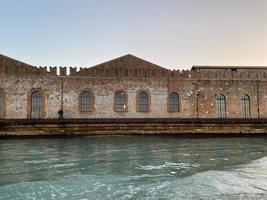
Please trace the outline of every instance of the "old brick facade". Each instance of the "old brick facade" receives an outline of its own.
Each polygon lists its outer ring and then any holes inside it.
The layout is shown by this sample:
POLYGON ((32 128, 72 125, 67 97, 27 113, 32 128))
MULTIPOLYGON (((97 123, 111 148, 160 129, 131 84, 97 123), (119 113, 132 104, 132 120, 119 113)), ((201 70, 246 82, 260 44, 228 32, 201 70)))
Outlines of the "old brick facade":
POLYGON ((83 68, 79 71, 75 68, 71 68, 68 75, 65 67, 60 68, 60 75, 56 73, 57 67, 35 67, 4 56, 0 54, 0 117, 8 119, 19 118, 32 118, 33 111, 37 106, 39 118, 58 118, 58 111, 63 108, 64 118, 216 118, 220 117, 233 118, 267 118, 267 67, 252 68, 248 67, 219 67, 195 66, 189 71, 170 70, 156 65, 131 55, 127 55, 89 68, 83 68), (125 99, 117 100, 124 103, 124 110, 118 112, 115 108, 115 94, 119 91, 123 93, 125 99), (90 111, 82 111, 82 94, 87 91, 90 93, 90 111), (175 107, 176 101, 170 99, 170 93, 175 93, 179 96, 178 110, 172 111, 169 106, 175 107), (144 100, 139 96, 142 92, 146 94, 148 98, 144 100), (37 99, 33 100, 33 92, 39 92, 37 99), (140 110, 140 106, 147 106, 147 111, 140 110), (33 106, 34 101, 40 102, 33 106), (225 112, 225 116, 218 113, 225 112))

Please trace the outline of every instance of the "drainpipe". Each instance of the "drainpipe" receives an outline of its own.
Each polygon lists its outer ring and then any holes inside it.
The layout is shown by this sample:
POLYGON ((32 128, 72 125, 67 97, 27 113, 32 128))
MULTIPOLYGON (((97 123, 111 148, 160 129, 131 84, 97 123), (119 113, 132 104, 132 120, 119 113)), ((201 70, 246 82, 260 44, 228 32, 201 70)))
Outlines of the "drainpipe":
POLYGON ((199 117, 199 104, 198 106, 199 102, 198 104, 199 98, 198 100, 199 96, 198 87, 198 81, 197 83, 193 83, 191 84, 195 85, 195 89, 196 99, 196 114, 197 120, 199 117))
POLYGON ((59 111, 58 110, 58 115, 59 119, 63 119, 63 88, 64 90, 63 85, 63 76, 61 79, 61 107, 59 111))
POLYGON ((197 114, 197 118, 199 118, 199 94, 200 96, 198 89, 198 82, 196 85, 196 106, 197 114))
POLYGON ((63 77, 61 80, 61 109, 63 112, 63 77))
POLYGON ((259 80, 258 78, 256 84, 257 82, 257 109, 258 119, 260 116, 259 103, 259 80))

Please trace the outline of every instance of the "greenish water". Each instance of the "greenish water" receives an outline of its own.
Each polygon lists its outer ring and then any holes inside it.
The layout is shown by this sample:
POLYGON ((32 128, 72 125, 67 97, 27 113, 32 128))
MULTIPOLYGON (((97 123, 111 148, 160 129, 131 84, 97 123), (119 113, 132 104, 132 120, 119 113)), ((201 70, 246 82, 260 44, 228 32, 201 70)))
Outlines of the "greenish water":
POLYGON ((11 199, 58 199, 99 199, 103 200, 108 199, 120 200, 125 199, 207 199, 267 199, 267 138, 179 138, 168 136, 163 137, 155 136, 91 136, 73 138, 49 139, 0 140, 0 199, 6 200, 11 199))

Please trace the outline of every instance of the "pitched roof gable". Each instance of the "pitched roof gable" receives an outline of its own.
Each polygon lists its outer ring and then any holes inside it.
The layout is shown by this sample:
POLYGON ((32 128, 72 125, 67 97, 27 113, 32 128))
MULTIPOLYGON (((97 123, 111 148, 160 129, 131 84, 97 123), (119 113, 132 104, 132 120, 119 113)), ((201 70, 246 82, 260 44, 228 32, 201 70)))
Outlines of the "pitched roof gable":
POLYGON ((165 76, 171 71, 165 68, 164 68, 152 63, 137 57, 130 54, 128 54, 123 56, 88 68, 82 68, 77 74, 82 76, 103 77, 149 77, 162 75, 160 76, 165 76))
POLYGON ((89 69, 130 69, 132 70, 137 69, 154 70, 152 69, 159 70, 169 70, 167 69, 162 67, 147 61, 130 54, 127 54, 123 56, 106 62, 90 67, 89 69))
POLYGON ((44 75, 48 74, 48 73, 45 68, 38 68, 20 61, 14 59, 1 54, 0 55, 0 75, 44 75))
MULTIPOLYGON (((77 76, 102 77, 118 77, 122 76, 129 77, 144 77, 161 76, 165 76, 170 73, 170 70, 157 65, 137 57, 129 54, 123 56, 88 68, 81 68, 80 71, 76 71, 74 67, 70 69, 70 76, 77 76)), ((47 71, 46 67, 39 67, 39 68, 0 54, 0 75, 16 75, 20 76, 27 75, 36 75, 36 76, 40 75, 44 76, 49 75, 56 75, 56 67, 50 67, 50 72, 47 71)), ((66 67, 60 69, 60 75, 66 75, 66 67)))
POLYGON ((30 65, 25 63, 12 58, 8 57, 4 55, 0 54, 0 67, 5 66, 23 66, 21 65, 28 66, 32 66, 30 65))

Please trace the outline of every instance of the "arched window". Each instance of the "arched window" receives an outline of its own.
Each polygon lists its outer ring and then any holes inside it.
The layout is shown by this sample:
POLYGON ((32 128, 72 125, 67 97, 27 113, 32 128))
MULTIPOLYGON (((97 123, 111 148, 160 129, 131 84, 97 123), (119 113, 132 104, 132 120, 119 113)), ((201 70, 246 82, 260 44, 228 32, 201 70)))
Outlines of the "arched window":
POLYGON ((218 118, 226 118, 226 99, 224 95, 223 94, 219 94, 218 96, 217 94, 216 101, 216 106, 217 114, 218 118))
POLYGON ((148 112, 149 110, 149 97, 147 93, 145 92, 140 92, 138 98, 138 111, 141 112, 148 112))
POLYGON ((4 116, 4 93, 1 89, 0 91, 0 118, 3 118, 4 116))
POLYGON ((169 99, 169 111, 172 112, 179 112, 179 97, 176 92, 172 92, 171 94, 170 92, 169 99))
POLYGON ((92 93, 88 91, 86 91, 82 93, 81 96, 81 111, 84 112, 91 112, 92 110, 92 93))
POLYGON ((249 118, 251 117, 250 104, 250 99, 249 95, 245 94, 244 94, 241 99, 241 105, 242 113, 244 118, 249 118))
POLYGON ((37 91, 36 91, 32 93, 31 98, 31 117, 34 118, 40 118, 41 116, 41 92, 37 91))
POLYGON ((126 110, 126 96, 124 92, 123 91, 119 91, 115 93, 115 111, 118 112, 125 112, 126 110))

